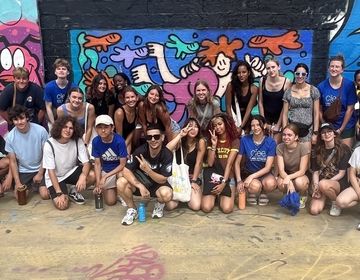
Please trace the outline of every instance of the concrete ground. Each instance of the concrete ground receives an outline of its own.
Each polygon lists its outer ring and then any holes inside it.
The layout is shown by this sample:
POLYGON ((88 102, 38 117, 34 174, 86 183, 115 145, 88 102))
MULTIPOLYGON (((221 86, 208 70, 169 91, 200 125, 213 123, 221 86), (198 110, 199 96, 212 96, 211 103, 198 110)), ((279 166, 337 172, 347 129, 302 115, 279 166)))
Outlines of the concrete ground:
POLYGON ((236 209, 231 215, 224 215, 217 208, 210 214, 192 212, 184 207, 171 212, 166 212, 164 218, 157 220, 150 220, 153 202, 147 205, 148 217, 146 223, 139 224, 137 220, 132 226, 121 226, 121 220, 126 210, 119 203, 115 206, 106 208, 103 212, 96 212, 91 192, 87 190, 85 194, 87 201, 85 205, 73 205, 67 210, 62 212, 54 209, 50 201, 41 201, 38 195, 31 198, 27 205, 19 207, 9 192, 0 201, 0 239, 1 249, 0 279, 176 279, 337 279, 360 279, 360 232, 355 229, 360 220, 359 207, 344 211, 340 217, 335 218, 328 215, 328 209, 316 217, 309 215, 305 209, 296 216, 291 216, 276 204, 281 196, 279 192, 271 195, 271 204, 267 206, 249 206, 243 211, 236 209))

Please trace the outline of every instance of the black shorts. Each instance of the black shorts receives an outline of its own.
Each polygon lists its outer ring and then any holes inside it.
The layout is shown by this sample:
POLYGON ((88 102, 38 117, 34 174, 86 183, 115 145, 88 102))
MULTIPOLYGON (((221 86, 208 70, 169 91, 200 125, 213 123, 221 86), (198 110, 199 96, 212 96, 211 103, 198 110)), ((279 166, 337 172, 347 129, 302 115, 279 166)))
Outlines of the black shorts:
MULTIPOLYGON (((68 195, 68 192, 67 185, 65 184, 76 185, 77 182, 82 172, 82 166, 78 166, 73 173, 64 180, 60 182, 59 183, 61 190, 61 192, 65 194, 66 195, 68 195)), ((55 189, 53 186, 47 187, 50 194, 51 199, 53 199, 57 197, 55 189)))
MULTIPOLYGON (((203 169, 203 195, 215 195, 211 192, 214 187, 220 183, 215 183, 211 182, 211 176, 213 173, 222 174, 223 174, 219 168, 209 167, 203 169)), ((229 182, 227 182, 224 188, 220 194, 222 196, 232 197, 231 196, 231 190, 229 182)))
POLYGON ((20 181, 22 184, 27 186, 27 188, 29 191, 38 192, 40 186, 45 186, 45 180, 44 175, 41 182, 39 183, 34 183, 33 179, 38 172, 27 173, 23 173, 19 172, 19 177, 20 181))
MULTIPOLYGON (((166 181, 165 183, 161 184, 159 184, 150 179, 149 178, 147 175, 140 170, 136 169, 138 170, 133 171, 133 173, 137 180, 141 182, 148 190, 150 192, 150 196, 155 198, 156 197, 156 192, 160 187, 165 186, 170 188, 171 189, 172 189, 171 185, 166 181)), ((140 190, 137 187, 133 194, 137 196, 141 196, 140 190)))

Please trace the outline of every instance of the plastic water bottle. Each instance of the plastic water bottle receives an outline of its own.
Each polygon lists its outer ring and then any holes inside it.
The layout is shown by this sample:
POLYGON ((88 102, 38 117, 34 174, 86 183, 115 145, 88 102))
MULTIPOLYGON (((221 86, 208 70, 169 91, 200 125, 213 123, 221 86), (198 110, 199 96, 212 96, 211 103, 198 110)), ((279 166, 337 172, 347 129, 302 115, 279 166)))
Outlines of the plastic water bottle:
POLYGON ((146 208, 144 203, 142 202, 140 202, 138 208, 138 219, 140 223, 146 222, 146 208))
POLYGON ((238 206, 240 210, 244 210, 246 207, 246 192, 247 191, 243 190, 239 192, 238 201, 238 206))
POLYGON ((95 195, 95 210, 98 211, 103 211, 104 207, 103 209, 103 198, 102 193, 98 193, 96 194, 95 195))

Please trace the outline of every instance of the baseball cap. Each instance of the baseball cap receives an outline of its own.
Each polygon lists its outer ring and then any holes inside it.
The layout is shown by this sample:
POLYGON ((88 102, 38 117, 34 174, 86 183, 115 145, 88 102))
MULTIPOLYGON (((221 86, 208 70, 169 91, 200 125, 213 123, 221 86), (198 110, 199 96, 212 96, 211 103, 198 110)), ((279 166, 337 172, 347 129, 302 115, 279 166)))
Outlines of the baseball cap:
POLYGON ((102 115, 101 115, 97 117, 95 122, 95 126, 98 126, 100 124, 110 125, 114 125, 112 118, 109 116, 104 114, 102 115))
POLYGON ((329 129, 335 131, 335 130, 334 126, 330 123, 323 123, 320 128, 320 131, 324 129, 329 129))

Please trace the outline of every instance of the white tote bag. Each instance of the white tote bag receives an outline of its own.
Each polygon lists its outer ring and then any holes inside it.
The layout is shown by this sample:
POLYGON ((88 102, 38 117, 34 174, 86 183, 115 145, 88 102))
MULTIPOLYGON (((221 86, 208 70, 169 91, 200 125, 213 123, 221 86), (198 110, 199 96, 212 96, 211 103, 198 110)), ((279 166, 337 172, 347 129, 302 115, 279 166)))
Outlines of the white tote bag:
POLYGON ((177 164, 175 151, 173 152, 172 175, 168 179, 169 184, 172 186, 173 190, 173 200, 175 201, 188 202, 190 201, 191 193, 191 185, 189 177, 189 167, 184 162, 183 152, 181 147, 180 146, 181 156, 181 163, 177 164))

